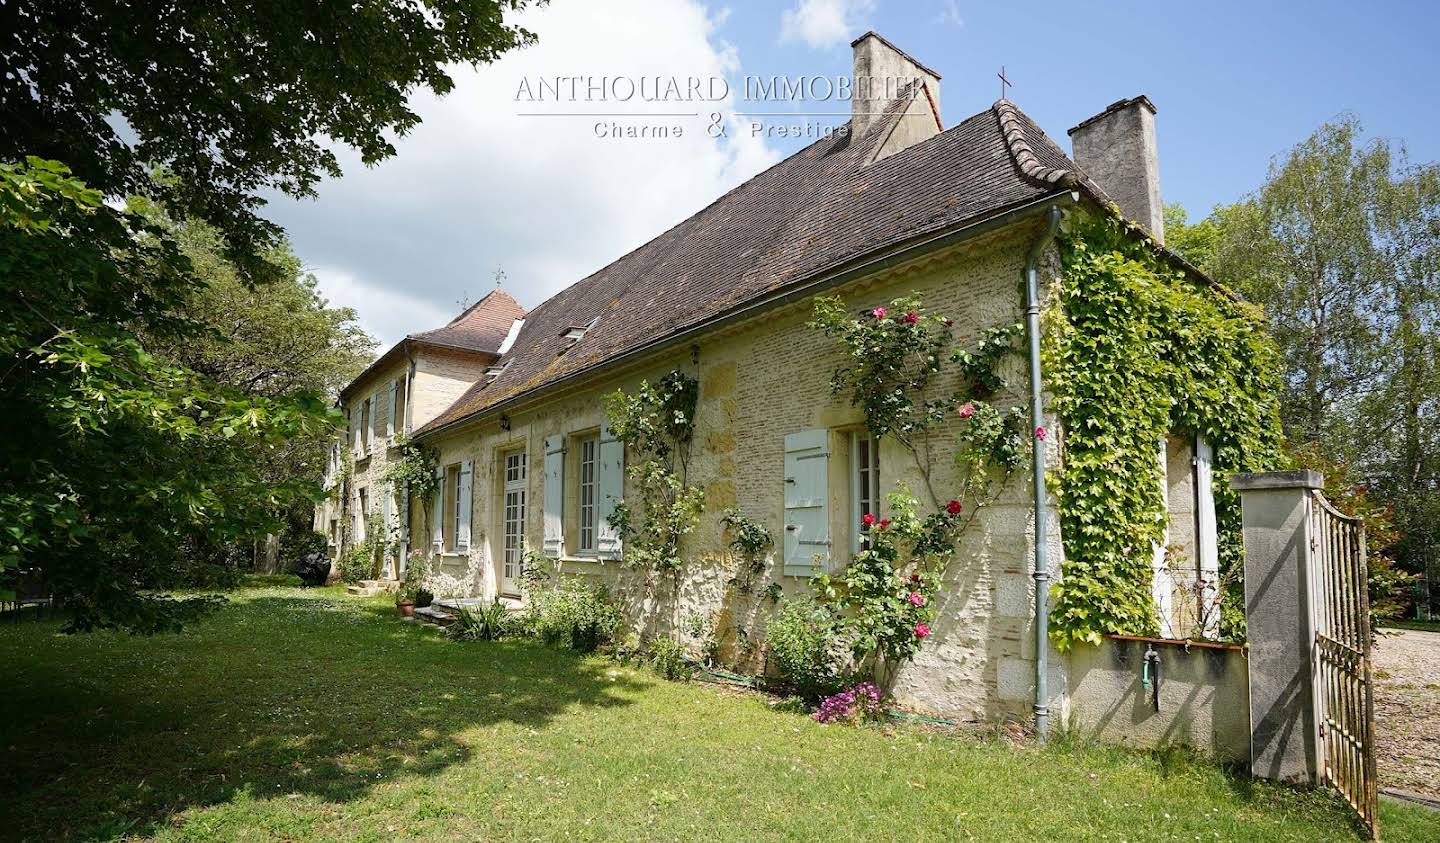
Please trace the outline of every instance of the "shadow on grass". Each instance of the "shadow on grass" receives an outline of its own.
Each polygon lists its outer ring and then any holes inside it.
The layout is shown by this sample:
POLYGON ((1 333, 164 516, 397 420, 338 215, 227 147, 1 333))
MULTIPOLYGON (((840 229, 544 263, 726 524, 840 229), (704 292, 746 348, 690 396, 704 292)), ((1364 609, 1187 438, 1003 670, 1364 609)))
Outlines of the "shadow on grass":
POLYGON ((228 802, 241 792, 258 799, 310 795, 336 804, 366 797, 376 785, 398 775, 434 775, 484 749, 475 727, 542 729, 569 709, 626 706, 628 693, 647 684, 598 662, 524 641, 460 644, 395 620, 392 607, 342 600, 326 594, 270 591, 239 599, 183 634, 142 638, 110 633, 75 636, 57 635, 58 623, 31 623, 0 628, 0 655, 12 680, 0 701, 0 817, 0 838, 106 837, 149 833, 186 808, 228 802))

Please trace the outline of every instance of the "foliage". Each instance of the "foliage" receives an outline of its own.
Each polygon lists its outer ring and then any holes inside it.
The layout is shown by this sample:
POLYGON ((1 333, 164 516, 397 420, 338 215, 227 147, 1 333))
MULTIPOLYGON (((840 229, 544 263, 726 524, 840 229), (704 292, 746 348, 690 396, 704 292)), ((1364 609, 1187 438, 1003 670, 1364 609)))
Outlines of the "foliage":
POLYGON ((644 380, 632 396, 618 390, 604 397, 609 429, 635 459, 627 461, 626 472, 639 491, 640 503, 638 510, 625 500, 617 501, 610 522, 623 539, 626 565, 675 576, 685 563, 681 551, 682 538, 694 530, 704 506, 704 490, 687 484, 689 451, 693 435, 698 394, 698 380, 681 371, 671 371, 654 384, 644 380))
MULTIPOLYGON (((1234 205, 1220 207, 1199 224, 1176 226, 1181 251, 1224 283, 1230 283, 1264 307, 1283 362, 1281 417, 1297 458, 1343 467, 1350 484, 1365 486, 1377 507, 1388 511, 1395 530, 1386 544, 1372 540, 1371 548, 1408 571, 1440 573, 1440 432, 1433 420, 1440 408, 1440 195, 1440 163, 1412 164, 1403 146, 1381 138, 1365 142, 1359 120, 1349 115, 1327 124, 1273 162, 1264 186, 1234 205)), ((1398 597, 1379 581, 1372 582, 1372 601, 1380 605, 1398 597)))
POLYGON ((853 725, 878 721, 882 716, 880 691, 873 683, 863 682, 823 699, 813 717, 816 721, 824 724, 841 723, 853 725))
POLYGON ((857 661, 870 661, 878 675, 913 657, 934 618, 934 601, 960 535, 995 494, 995 479, 1005 480, 1025 460, 1030 436, 1025 410, 1017 405, 1003 410, 985 401, 1008 387, 998 369, 1022 331, 1022 325, 1001 325, 985 331, 973 349, 945 349, 953 343, 952 320, 926 312, 919 294, 913 294, 853 316, 838 297, 817 297, 810 326, 842 341, 847 359, 831 376, 832 393, 849 393, 850 403, 864 411, 867 430, 877 438, 892 437, 911 454, 935 511, 922 520, 918 514, 919 503, 906 488, 889 497, 892 518, 865 517, 866 546, 840 577, 820 576, 816 581, 857 661), (958 485, 947 501, 938 494, 933 481, 933 440, 944 424, 955 430, 958 485), (940 392, 942 375, 959 382, 950 393, 940 392))
POLYGON ((836 614, 835 624, 858 663, 874 656, 877 675, 912 658, 930 632, 937 613, 935 600, 963 523, 960 502, 922 518, 918 514, 919 502, 904 487, 887 497, 892 518, 877 520, 866 533, 867 543, 845 570, 834 578, 827 574, 815 578, 817 589, 836 614))
POLYGON ((421 86, 440 96, 452 90, 451 65, 489 63, 508 50, 533 42, 533 34, 506 22, 503 15, 528 5, 522 0, 471 0, 461 3, 419 4, 388 0, 334 6, 313 2, 286 5, 283 14, 259 7, 220 11, 209 5, 90 3, 80 10, 67 3, 41 0, 8 17, 0 33, 0 99, 6 103, 6 119, 0 122, 0 163, 36 154, 60 160, 106 196, 153 193, 184 218, 204 218, 224 233, 228 253, 250 283, 273 279, 278 269, 264 260, 279 230, 254 214, 269 193, 311 197, 319 180, 341 175, 335 148, 341 143, 358 150, 361 163, 372 165, 396 153, 393 142, 421 121, 406 99, 421 86), (152 183, 150 171, 160 165, 173 177, 152 183))
POLYGON ((323 533, 311 529, 297 532, 287 537, 286 541, 282 542, 283 555, 286 570, 293 570, 296 564, 306 556, 315 553, 326 554, 329 544, 328 537, 323 533))
POLYGON ((519 628, 553 646, 564 646, 579 652, 589 652, 614 641, 623 623, 622 614, 611 598, 605 585, 589 583, 577 576, 557 575, 547 578, 530 580, 525 589, 525 603, 519 621, 519 628))
POLYGON ((694 663, 689 657, 683 645, 668 637, 657 637, 649 642, 645 651, 645 660, 658 673, 667 680, 676 681, 686 681, 694 675, 696 668, 694 663))
POLYGON ((736 508, 725 511, 721 521, 731 532, 730 546, 740 556, 741 564, 731 584, 741 593, 748 595, 754 590, 755 579, 765 570, 767 555, 773 545, 773 540, 767 528, 760 522, 747 517, 736 508))
POLYGON ((36 569, 72 609, 71 630, 117 627, 146 632, 178 628, 183 618, 173 601, 160 601, 142 590, 165 584, 236 542, 280 528, 277 515, 289 500, 319 494, 308 478, 277 479, 265 472, 265 456, 283 450, 291 440, 331 435, 340 419, 317 393, 272 397, 246 394, 156 356, 144 343, 164 337, 173 341, 205 333, 182 310, 201 280, 168 231, 139 215, 111 207, 58 163, 31 158, 25 165, 0 164, 0 261, 7 279, 0 297, 0 355, 9 361, 0 378, 0 519, 8 528, 0 548, 0 569, 36 569))
POLYGON ((395 448, 391 453, 379 475, 380 482, 401 494, 428 502, 433 496, 439 482, 435 470, 438 463, 438 451, 412 441, 402 434, 397 436, 395 448))
POLYGON ((1227 595, 1226 637, 1241 635, 1237 570, 1242 570, 1238 496, 1229 489, 1228 477, 1236 472, 1274 469, 1281 463, 1278 411, 1278 359, 1256 308, 1185 275, 1111 219, 1082 216, 1067 219, 1060 241, 1063 268, 1058 307, 1047 314, 1045 360, 1056 409, 1065 429, 1065 461, 1056 485, 1066 553, 1050 621, 1053 640, 1062 648, 1076 641, 1097 642, 1102 633, 1156 634, 1157 628, 1150 587, 1154 545, 1166 541, 1165 514, 1156 450, 1168 431, 1183 431, 1203 436, 1214 449, 1214 483, 1221 570, 1237 588, 1227 595))
POLYGON ((425 588, 429 577, 431 560, 425 551, 417 549, 412 551, 407 555, 405 575, 400 589, 397 593, 397 599, 406 599, 414 603, 417 608, 428 606, 433 599, 433 594, 425 588), (429 598, 422 603, 421 599, 422 595, 429 595, 429 598))
POLYGON ((341 580, 348 585, 355 585, 364 580, 375 578, 373 550, 369 544, 362 542, 350 546, 341 555, 339 559, 341 580))
POLYGON ((769 659, 783 679, 806 699, 817 699, 837 690, 846 674, 845 647, 840 638, 833 611, 807 595, 783 599, 765 627, 769 659))
POLYGON ((495 641, 507 634, 507 608, 498 598, 487 606, 479 607, 473 610, 463 607, 458 607, 455 619, 446 629, 447 637, 457 641, 495 641))
POLYGON ((416 608, 425 608, 431 606, 434 601, 434 593, 427 588, 421 587, 414 592, 413 600, 416 608))

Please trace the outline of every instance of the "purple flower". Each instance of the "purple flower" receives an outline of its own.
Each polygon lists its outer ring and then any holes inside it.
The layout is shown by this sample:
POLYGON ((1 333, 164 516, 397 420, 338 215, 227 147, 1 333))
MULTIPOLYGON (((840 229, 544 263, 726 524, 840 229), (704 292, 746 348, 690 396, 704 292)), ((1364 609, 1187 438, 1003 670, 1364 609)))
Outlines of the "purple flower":
POLYGON ((1035 431, 1035 435, 1038 440, 1044 441, 1047 436, 1047 432, 1043 426, 1038 426, 1035 431))
POLYGON ((871 311, 871 315, 876 319, 884 319, 887 313, 886 309, 883 307, 877 307, 871 311))
POLYGON ((924 605, 926 601, 924 596, 913 590, 908 596, 908 601, 913 605, 918 607, 924 605))

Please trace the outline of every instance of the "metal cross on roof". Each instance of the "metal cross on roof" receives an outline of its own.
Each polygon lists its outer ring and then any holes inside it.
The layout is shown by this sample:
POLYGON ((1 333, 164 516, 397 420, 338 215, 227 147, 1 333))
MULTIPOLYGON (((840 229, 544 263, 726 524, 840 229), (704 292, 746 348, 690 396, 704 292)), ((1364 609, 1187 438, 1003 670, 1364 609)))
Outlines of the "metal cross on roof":
POLYGON ((1011 84, 1005 74, 1005 69, 1002 64, 1002 69, 997 75, 1001 82, 1001 99, 1007 99, 1006 90, 1011 84))

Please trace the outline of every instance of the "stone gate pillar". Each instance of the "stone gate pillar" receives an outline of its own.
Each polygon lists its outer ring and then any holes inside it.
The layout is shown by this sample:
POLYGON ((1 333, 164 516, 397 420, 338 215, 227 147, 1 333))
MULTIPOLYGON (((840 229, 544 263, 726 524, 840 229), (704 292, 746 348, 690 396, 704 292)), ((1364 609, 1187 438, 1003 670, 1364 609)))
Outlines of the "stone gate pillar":
POLYGON ((1319 740, 1314 701, 1314 653, 1315 629, 1311 586, 1311 493, 1322 488, 1322 474, 1309 470, 1238 474, 1229 483, 1241 496, 1245 558, 1245 607, 1249 653, 1251 768, 1254 776, 1297 784, 1319 783, 1319 740))

